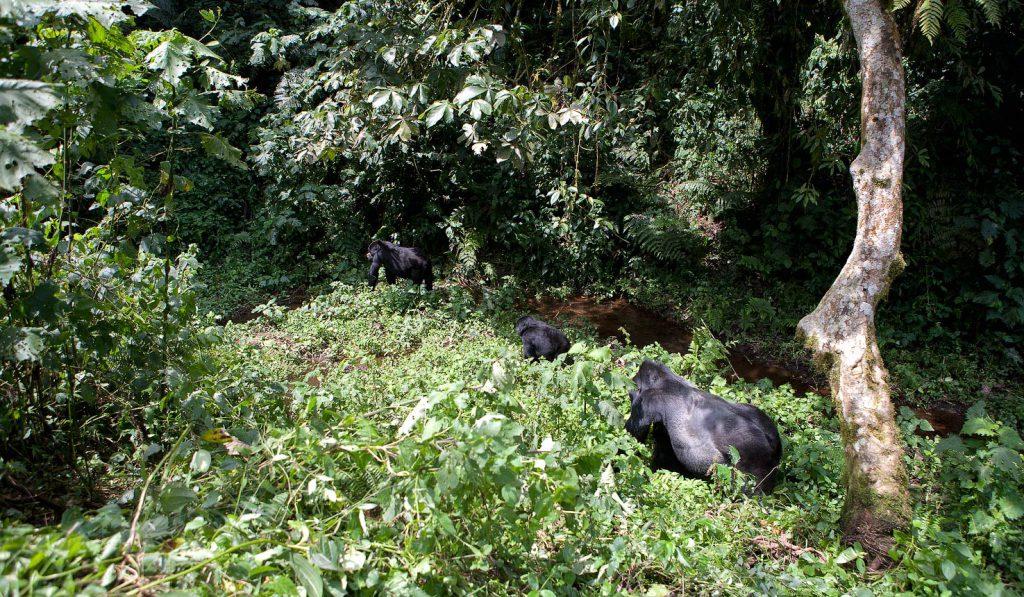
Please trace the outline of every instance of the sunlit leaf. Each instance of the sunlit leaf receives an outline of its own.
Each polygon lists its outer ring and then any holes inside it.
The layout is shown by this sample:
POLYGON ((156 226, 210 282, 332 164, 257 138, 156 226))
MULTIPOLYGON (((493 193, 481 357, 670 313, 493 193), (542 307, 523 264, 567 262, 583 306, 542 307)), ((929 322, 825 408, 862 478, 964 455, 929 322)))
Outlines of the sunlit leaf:
POLYGON ((54 156, 49 152, 44 150, 25 137, 0 129, 0 190, 15 192, 21 185, 21 181, 30 174, 35 173, 36 169, 44 167, 54 163, 54 156))
POLYGON ((145 57, 145 62, 150 69, 160 71, 162 78, 175 87, 179 85, 182 77, 190 65, 191 61, 188 49, 179 35, 161 43, 145 57))
POLYGON ((54 87, 49 84, 37 81, 10 79, 0 79, 0 124, 6 125, 10 131, 20 134, 29 126, 42 117, 59 102, 59 98, 54 87))
POLYGON ((293 554, 291 558, 291 564, 296 578, 305 589, 307 597, 322 597, 324 588, 323 579, 319 571, 304 557, 298 554, 293 554))
POLYGON ((474 85, 469 85, 458 94, 457 94, 453 100, 454 103, 460 105, 460 106, 481 95, 486 91, 486 88, 474 85))
POLYGON ((234 166, 243 170, 249 169, 248 167, 241 159, 241 150, 234 147, 226 140, 218 134, 209 134, 201 133, 200 138, 201 144, 209 155, 221 159, 234 166))

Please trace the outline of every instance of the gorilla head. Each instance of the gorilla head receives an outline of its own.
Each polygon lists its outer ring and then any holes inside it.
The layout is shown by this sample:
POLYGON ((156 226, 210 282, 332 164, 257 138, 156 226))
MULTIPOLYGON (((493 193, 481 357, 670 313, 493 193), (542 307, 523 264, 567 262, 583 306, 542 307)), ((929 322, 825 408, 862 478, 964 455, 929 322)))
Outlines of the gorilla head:
POLYGON ((368 260, 372 262, 380 257, 384 249, 382 241, 376 240, 370 243, 366 256, 368 260))

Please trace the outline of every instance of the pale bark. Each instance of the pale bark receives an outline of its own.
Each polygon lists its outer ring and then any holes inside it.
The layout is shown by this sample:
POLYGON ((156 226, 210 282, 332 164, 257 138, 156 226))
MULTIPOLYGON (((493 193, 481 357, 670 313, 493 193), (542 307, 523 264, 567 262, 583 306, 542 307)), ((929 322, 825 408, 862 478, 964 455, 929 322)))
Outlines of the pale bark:
POLYGON ((844 481, 846 489, 843 521, 847 539, 856 540, 878 555, 883 555, 891 543, 891 531, 906 524, 910 510, 902 448, 891 402, 887 373, 876 342, 874 317, 875 309, 904 265, 900 250, 902 226, 902 186, 905 143, 905 86, 897 28, 880 0, 844 0, 844 4, 857 44, 863 89, 861 103, 861 151, 850 166, 858 207, 858 222, 853 248, 845 265, 815 310, 798 323, 798 334, 815 353, 817 363, 829 369, 831 389, 839 417, 845 453, 844 481))

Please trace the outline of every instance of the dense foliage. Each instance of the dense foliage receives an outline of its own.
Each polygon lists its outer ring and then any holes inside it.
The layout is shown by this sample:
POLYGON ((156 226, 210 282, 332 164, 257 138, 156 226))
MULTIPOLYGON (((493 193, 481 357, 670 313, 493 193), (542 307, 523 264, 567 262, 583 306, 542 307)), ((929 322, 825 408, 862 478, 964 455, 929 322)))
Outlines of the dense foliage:
MULTIPOLYGON (((226 256, 260 254, 277 269, 255 272, 240 262, 226 269, 273 292, 324 276, 323 260, 350 264, 358 246, 378 234, 446 253, 459 272, 493 277, 495 271, 584 287, 649 270, 677 272, 683 292, 713 271, 728 275, 737 299, 775 302, 781 319, 762 318, 762 330, 785 330, 818 299, 847 255, 856 213, 846 169, 857 149, 859 84, 853 42, 836 6, 730 2, 682 3, 606 0, 571 3, 355 2, 336 5, 253 1, 226 6, 219 31, 225 52, 262 95, 255 110, 227 119, 236 145, 249 147, 252 183, 240 185, 218 174, 210 185, 240 187, 234 202, 211 204, 207 192, 189 194, 190 221, 225 223, 237 234, 210 242, 207 227, 196 230, 207 251, 225 247, 226 256)), ((896 12, 905 32, 910 150, 906 180, 906 272, 892 292, 897 325, 883 325, 884 340, 918 348, 936 340, 970 345, 982 333, 996 356, 1017 362, 1024 302, 1019 233, 1023 216, 1016 104, 1024 89, 1011 59, 1022 46, 1017 8, 994 2, 964 4, 931 2, 896 12)), ((188 29, 206 3, 180 3, 176 25, 188 29)), ((728 307, 735 319, 747 304, 728 307)))
POLYGON ((573 332, 575 364, 525 362, 520 358, 510 310, 481 311, 469 293, 458 288, 427 295, 395 288, 374 293, 339 282, 332 291, 291 312, 268 304, 257 321, 227 328, 227 342, 213 353, 218 373, 204 377, 183 408, 182 421, 126 466, 146 482, 92 515, 71 509, 51 532, 12 524, 4 533, 4 589, 58 587, 68 590, 190 588, 206 593, 247 592, 318 595, 349 591, 437 594, 481 588, 490 593, 655 591, 794 592, 808 594, 969 591, 998 594, 1003 583, 1019 584, 1024 540, 1015 522, 1023 515, 1021 441, 1017 432, 988 418, 981 404, 973 408, 963 435, 937 441, 912 434, 923 423, 906 410, 903 424, 918 501, 913 527, 899 538, 896 568, 881 576, 866 571, 872 559, 839 541, 841 447, 834 419, 826 414, 825 399, 763 384, 725 383, 717 364, 725 349, 710 336, 698 334, 696 351, 683 357, 652 348, 594 346, 582 331, 573 332), (785 439, 785 483, 769 498, 744 498, 726 476, 711 484, 646 469, 643 449, 621 429, 627 380, 643 357, 661 358, 696 382, 728 398, 756 404, 778 420, 785 439), (147 495, 138 511, 128 508, 143 491, 147 495))
POLYGON ((209 594, 528 592, 943 593, 1019 591, 1024 587, 1021 342, 1024 338, 1024 202, 1020 147, 1021 29, 1017 2, 894 2, 907 60, 909 141, 904 248, 908 265, 880 312, 879 336, 903 403, 951 400, 971 407, 962 433, 940 440, 920 436, 930 425, 900 411, 916 505, 911 527, 896 537, 892 570, 879 575, 876 561, 838 536, 842 453, 828 399, 762 383, 725 382, 721 336, 740 341, 752 353, 792 361, 794 321, 816 303, 848 254, 856 214, 846 167, 857 148, 859 82, 849 29, 833 3, 630 0, 524 1, 313 0, 0 0, 0 593, 144 592, 174 588, 209 594), (786 479, 775 496, 755 501, 737 493, 726 468, 709 484, 647 470, 647 453, 620 428, 630 378, 642 357, 655 357, 726 398, 757 404, 778 421, 785 440, 786 479), (519 358, 511 323, 523 312, 524 287, 550 294, 623 294, 695 325, 692 353, 605 344, 586 330, 572 330, 574 363, 530 364, 519 358), (432 295, 386 285, 373 294, 361 288, 366 243, 375 236, 422 247, 436 259, 441 288, 432 295))

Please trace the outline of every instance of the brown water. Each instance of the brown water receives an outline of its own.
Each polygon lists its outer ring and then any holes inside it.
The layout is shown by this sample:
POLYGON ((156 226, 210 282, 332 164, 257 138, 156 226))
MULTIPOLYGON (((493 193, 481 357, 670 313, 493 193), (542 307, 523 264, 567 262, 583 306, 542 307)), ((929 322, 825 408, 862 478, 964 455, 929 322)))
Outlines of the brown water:
POLYGON ((942 401, 931 404, 927 407, 911 407, 919 418, 927 420, 932 426, 935 431, 927 432, 918 430, 918 434, 924 436, 940 436, 944 437, 955 433, 959 433, 965 423, 965 413, 962 405, 946 401, 942 401))
MULTIPOLYGON (((548 298, 532 302, 530 306, 542 316, 552 320, 563 318, 573 325, 586 321, 595 327, 599 336, 603 338, 612 337, 622 341, 628 336, 633 345, 642 347, 657 343, 670 352, 687 353, 692 339, 692 334, 688 328, 671 320, 633 305, 622 297, 602 302, 589 297, 574 297, 564 300, 548 298)), ((789 384, 800 394, 811 392, 827 395, 828 389, 817 387, 810 371, 799 371, 753 357, 750 350, 740 347, 730 353, 729 362, 738 377, 751 382, 769 378, 775 385, 789 384)))
MULTIPOLYGON (((567 320, 571 325, 588 321, 602 338, 615 338, 622 341, 628 336, 633 345, 641 347, 657 343, 670 352, 686 353, 693 337, 691 331, 681 324, 636 306, 621 298, 601 302, 589 297, 580 296, 562 300, 549 297, 538 301, 532 301, 529 306, 541 316, 553 322, 559 319, 567 320)), ((733 349, 728 358, 736 376, 750 382, 768 378, 776 385, 789 384, 799 394, 812 392, 828 396, 829 387, 809 370, 798 370, 757 357, 751 349, 743 346, 733 349)), ((959 432, 964 422, 963 408, 956 404, 944 401, 925 407, 911 407, 917 416, 930 422, 935 432, 918 432, 922 435, 947 435, 959 432)))

